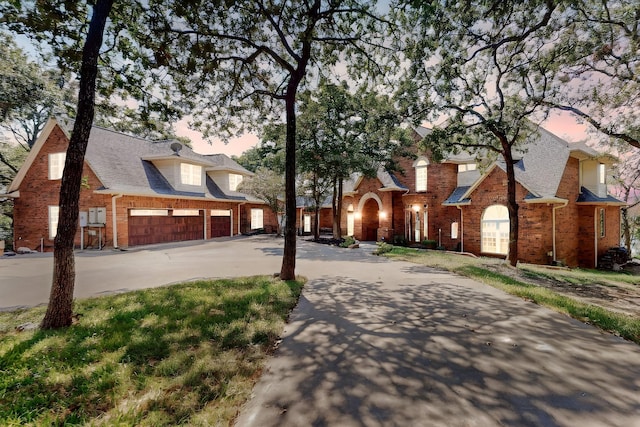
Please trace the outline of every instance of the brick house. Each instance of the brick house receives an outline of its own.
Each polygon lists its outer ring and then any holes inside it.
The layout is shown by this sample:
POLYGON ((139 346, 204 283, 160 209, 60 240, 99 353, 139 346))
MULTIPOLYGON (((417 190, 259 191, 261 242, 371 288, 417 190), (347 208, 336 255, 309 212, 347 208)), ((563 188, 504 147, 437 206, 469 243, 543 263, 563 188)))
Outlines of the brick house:
MULTIPOLYGON (((400 159, 403 174, 393 174, 380 169, 375 179, 356 176, 345 184, 342 225, 346 233, 362 240, 393 240, 401 237, 410 243, 433 239, 439 247, 482 255, 505 257, 508 249, 509 219, 506 203, 507 178, 503 161, 498 161, 480 168, 475 157, 464 153, 436 162, 426 153, 417 153, 416 159, 400 159)), ((607 194, 606 173, 615 159, 597 152, 584 144, 570 144, 540 127, 536 136, 525 144, 516 164, 517 200, 519 207, 519 230, 518 251, 519 261, 540 264, 559 262, 571 266, 596 267, 599 258, 607 249, 620 244, 620 207, 625 204, 607 194)), ((419 127, 416 131, 418 139, 424 137, 428 129, 419 127)))
MULTIPOLYGON (((125 248, 139 245, 230 236, 258 229, 275 230, 276 219, 270 209, 261 201, 236 191, 241 179, 253 175, 224 154, 200 155, 178 142, 172 141, 153 142, 95 126, 91 132, 86 153, 80 201, 80 226, 76 238, 76 245, 85 247, 112 246, 118 248, 125 248)), ((47 251, 52 249, 58 221, 58 201, 63 166, 71 128, 67 122, 52 118, 48 122, 7 192, 14 200, 14 226, 15 246, 47 251)))

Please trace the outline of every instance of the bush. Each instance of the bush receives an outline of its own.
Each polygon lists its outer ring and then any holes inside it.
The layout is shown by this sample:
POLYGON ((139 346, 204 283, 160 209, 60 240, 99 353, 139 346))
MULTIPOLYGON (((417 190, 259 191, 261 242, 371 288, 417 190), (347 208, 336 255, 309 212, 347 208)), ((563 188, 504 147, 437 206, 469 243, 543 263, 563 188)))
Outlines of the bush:
POLYGON ((340 247, 346 248, 353 244, 357 243, 354 237, 352 236, 345 236, 344 238, 343 236, 343 241, 340 245, 340 247))
POLYGON ((437 242, 434 240, 430 240, 426 239, 421 242, 421 244, 422 246, 428 249, 436 249, 437 246, 437 242))
POLYGON ((393 245, 400 246, 407 246, 407 241, 404 235, 395 235, 393 238, 393 245))
POLYGON ((377 242, 377 244, 378 248, 372 253, 375 255, 381 255, 392 251, 394 247, 394 246, 385 242, 377 242))

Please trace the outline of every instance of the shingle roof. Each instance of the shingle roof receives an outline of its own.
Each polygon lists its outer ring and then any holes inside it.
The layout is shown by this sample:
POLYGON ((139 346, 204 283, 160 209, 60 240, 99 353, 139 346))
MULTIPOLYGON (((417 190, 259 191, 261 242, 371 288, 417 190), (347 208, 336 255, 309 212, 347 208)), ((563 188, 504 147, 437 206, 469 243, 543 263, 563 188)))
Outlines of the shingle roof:
MULTIPOLYGON (((570 152, 568 143, 560 138, 542 128, 538 127, 536 132, 531 135, 516 155, 521 158, 515 165, 516 180, 529 190, 533 196, 543 198, 552 197, 556 195, 570 152)), ((501 169, 506 170, 505 162, 501 159, 497 164, 501 169)))
POLYGON ((617 204, 624 205, 624 202, 621 201, 608 194, 606 197, 600 197, 586 188, 581 186, 581 193, 578 197, 577 202, 579 203, 596 204, 617 204))
POLYGON ((469 190, 470 186, 462 186, 456 188, 452 193, 443 203, 443 205, 456 205, 469 203, 471 200, 468 198, 464 198, 465 193, 469 190))
MULTIPOLYGON (((386 170, 382 166, 378 168, 376 175, 377 179, 381 182, 382 186, 379 190, 383 191, 406 191, 409 189, 402 184, 394 174, 386 170)), ((354 173, 348 179, 343 182, 343 193, 346 194, 354 192, 356 190, 364 176, 362 173, 354 173)))
MULTIPOLYGON (((179 152, 174 152, 171 145, 177 141, 166 141, 154 142, 93 125, 89 139, 85 159, 104 186, 101 190, 140 195, 168 195, 236 200, 258 201, 242 193, 222 191, 207 174, 205 185, 206 191, 200 192, 177 191, 156 167, 150 159, 175 157, 202 165, 207 170, 219 170, 232 171, 246 175, 253 175, 224 154, 210 155, 202 155, 183 145, 179 152)), ((59 122, 62 127, 69 124, 59 122)), ((65 129, 69 135, 69 127, 65 129)))

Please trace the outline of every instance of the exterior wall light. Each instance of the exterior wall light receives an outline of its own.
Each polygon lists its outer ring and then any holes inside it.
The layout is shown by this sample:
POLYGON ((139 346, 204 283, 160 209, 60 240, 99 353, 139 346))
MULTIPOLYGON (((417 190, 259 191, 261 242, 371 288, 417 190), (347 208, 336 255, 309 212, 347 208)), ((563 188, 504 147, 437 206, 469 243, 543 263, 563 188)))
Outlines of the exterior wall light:
POLYGON ((386 219, 387 217, 387 213, 383 211, 379 212, 379 218, 382 219, 386 219))
POLYGON ((415 212, 419 212, 420 208, 420 206, 418 205, 413 205, 412 207, 415 212))

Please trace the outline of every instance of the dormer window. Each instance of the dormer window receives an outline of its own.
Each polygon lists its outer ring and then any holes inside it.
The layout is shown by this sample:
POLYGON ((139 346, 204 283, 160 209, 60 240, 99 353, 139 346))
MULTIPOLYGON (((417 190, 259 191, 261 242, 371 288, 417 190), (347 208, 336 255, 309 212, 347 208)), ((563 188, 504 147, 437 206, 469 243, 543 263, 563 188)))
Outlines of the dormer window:
POLYGON ((229 190, 232 191, 237 191, 237 189, 239 185, 242 181, 243 180, 243 176, 238 174, 234 174, 230 173, 229 176, 229 190))
POLYGON ((422 192, 427 191, 427 167, 428 163, 426 159, 422 158, 414 163, 416 179, 416 192, 422 192))
POLYGON ((202 166, 185 163, 181 163, 181 183, 185 185, 202 186, 202 166))
POLYGON ((61 152, 59 153, 53 153, 49 154, 49 180, 58 180, 62 178, 63 171, 66 158, 66 152, 61 152))
POLYGON ((598 175, 599 183, 601 184, 605 184, 606 182, 606 168, 605 164, 601 163, 599 163, 598 170, 598 175))
POLYGON ((466 164, 459 164, 458 167, 458 172, 460 173, 469 171, 473 171, 477 170, 477 165, 474 163, 470 163, 466 164))

